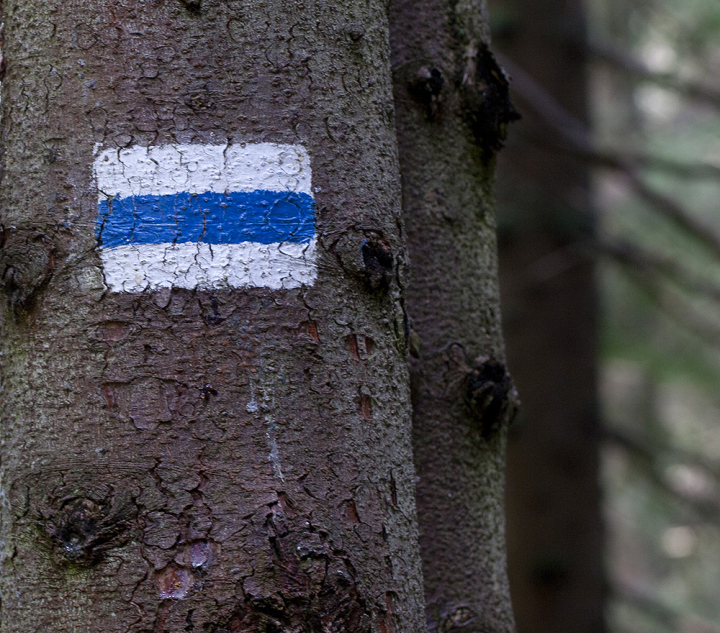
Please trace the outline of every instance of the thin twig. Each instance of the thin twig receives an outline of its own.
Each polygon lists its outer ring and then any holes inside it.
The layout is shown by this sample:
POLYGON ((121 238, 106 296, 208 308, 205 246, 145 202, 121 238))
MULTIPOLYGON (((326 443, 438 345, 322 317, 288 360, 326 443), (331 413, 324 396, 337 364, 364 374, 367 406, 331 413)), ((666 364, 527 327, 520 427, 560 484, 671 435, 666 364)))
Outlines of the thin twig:
MULTIPOLYGON (((648 592, 619 581, 613 580, 610 585, 615 598, 634 607, 650 616, 666 629, 672 631, 679 630, 681 618, 696 615, 689 613, 685 613, 666 604, 662 600, 648 594, 648 592)), ((702 619, 704 624, 711 626, 715 631, 720 631, 720 627, 713 621, 714 617, 710 614, 695 616, 702 619)))
POLYGON ((627 152, 623 154, 616 154, 617 160, 628 160, 634 162, 639 166, 657 171, 661 171, 685 178, 692 179, 720 179, 720 166, 705 162, 683 162, 663 157, 637 152, 627 152))
POLYGON ((599 59, 641 79, 655 83, 676 91, 689 98, 709 104, 717 108, 720 107, 720 89, 703 83, 682 78, 674 73, 666 73, 653 71, 640 59, 628 52, 605 42, 591 41, 586 44, 589 51, 599 59))
POLYGON ((649 596, 644 592, 638 590, 627 585, 620 585, 616 595, 622 600, 630 603, 644 611, 663 621, 673 630, 676 628, 676 621, 680 614, 655 598, 649 596))
POLYGON ((603 433, 604 439, 623 445, 647 460, 657 462, 662 455, 668 455, 672 461, 679 462, 703 471, 707 475, 720 483, 720 468, 701 455, 681 448, 646 439, 641 439, 619 429, 604 428, 603 433))
POLYGON ((597 248, 600 253, 611 257, 617 262, 623 265, 632 267, 642 273, 660 275, 674 282, 684 290, 697 294, 715 301, 720 302, 720 285, 698 276, 681 265, 676 260, 661 253, 650 251, 633 242, 619 238, 601 240, 597 242, 597 248))
POLYGON ((644 592, 625 584, 614 581, 611 586, 616 598, 631 605, 650 616, 666 629, 673 632, 678 630, 680 613, 655 598, 648 595, 644 592))
MULTIPOLYGON (((530 106, 572 146, 585 152, 598 153, 588 131, 583 123, 564 108, 542 87, 504 55, 497 53, 498 60, 511 76, 513 89, 527 101, 530 106)), ((636 193, 656 210, 710 249, 716 257, 720 258, 720 233, 712 226, 689 212, 677 201, 649 187, 642 179, 635 164, 630 160, 618 161, 613 166, 626 174, 636 193)))
POLYGON ((627 273, 630 279, 634 281, 658 307, 667 316, 681 328, 694 334, 701 340, 715 347, 720 347, 720 324, 710 319, 705 315, 700 313, 692 303, 688 301, 684 295, 679 292, 672 292, 671 288, 664 284, 656 277, 628 269, 627 273))
POLYGON ((565 143, 558 143, 548 139, 539 139, 544 145, 551 149, 575 156, 598 167, 624 171, 626 164, 633 164, 638 167, 666 173, 686 179, 720 179, 720 166, 705 162, 687 162, 630 150, 611 150, 594 147, 579 148, 565 143))
POLYGON ((615 429, 605 429, 603 435, 605 439, 623 448, 635 456, 638 463, 642 465, 645 473, 654 486, 663 493, 683 507, 684 511, 702 521, 712 523, 717 522, 720 517, 720 502, 716 499, 698 499, 682 492, 671 486, 666 480, 666 476, 654 448, 641 442, 634 438, 615 429))
POLYGON ((673 221, 676 225, 692 235, 699 241, 711 249, 716 255, 720 256, 720 235, 715 228, 688 211, 677 201, 649 187, 642 179, 635 168, 629 168, 624 171, 639 196, 667 218, 673 221))

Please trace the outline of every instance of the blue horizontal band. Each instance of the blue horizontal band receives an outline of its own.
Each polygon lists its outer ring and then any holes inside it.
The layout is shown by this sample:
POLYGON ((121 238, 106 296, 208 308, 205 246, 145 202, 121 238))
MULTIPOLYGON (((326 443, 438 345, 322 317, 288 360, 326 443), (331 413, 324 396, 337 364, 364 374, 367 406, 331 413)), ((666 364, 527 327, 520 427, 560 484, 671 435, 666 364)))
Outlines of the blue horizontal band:
POLYGON ((161 196, 149 195, 107 199, 99 203, 97 234, 98 243, 106 249, 130 244, 149 244, 195 242, 214 244, 234 244, 245 242, 268 244, 281 242, 309 243, 315 234, 315 207, 313 198, 306 193, 259 191, 247 192, 191 194, 184 192, 161 196))

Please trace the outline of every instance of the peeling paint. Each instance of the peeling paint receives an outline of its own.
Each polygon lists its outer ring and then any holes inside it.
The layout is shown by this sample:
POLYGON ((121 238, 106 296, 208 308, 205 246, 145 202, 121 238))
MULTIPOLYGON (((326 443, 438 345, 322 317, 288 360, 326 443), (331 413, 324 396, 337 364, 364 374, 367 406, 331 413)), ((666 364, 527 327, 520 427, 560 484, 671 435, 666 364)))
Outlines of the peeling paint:
POLYGON ((187 288, 266 287, 273 289, 292 288, 313 284, 316 276, 315 204, 312 195, 310 158, 303 146, 256 143, 229 145, 176 145, 97 150, 93 168, 98 189, 98 211, 96 231, 107 286, 114 292, 139 292, 171 287, 187 288))

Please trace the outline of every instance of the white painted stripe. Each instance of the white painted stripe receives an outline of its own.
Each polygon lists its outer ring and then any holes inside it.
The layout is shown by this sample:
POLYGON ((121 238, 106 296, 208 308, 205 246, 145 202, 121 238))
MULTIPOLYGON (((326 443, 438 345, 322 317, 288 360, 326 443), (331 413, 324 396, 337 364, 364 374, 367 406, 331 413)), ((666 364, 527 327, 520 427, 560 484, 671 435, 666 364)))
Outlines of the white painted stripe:
POLYGON ((316 239, 307 244, 294 244, 288 243, 268 244, 250 243, 212 245, 194 242, 174 244, 130 245, 101 250, 105 282, 112 292, 140 292, 172 287, 192 289, 263 287, 274 289, 288 289, 313 284, 317 276, 316 255, 316 239))
POLYGON ((303 193, 312 196, 310 157, 303 146, 268 143, 250 143, 225 145, 184 144, 146 147, 137 146, 124 149, 106 149, 98 152, 93 165, 99 193, 99 201, 111 196, 124 197, 143 195, 167 195, 179 192, 197 193, 210 192, 222 193, 260 190, 303 193))

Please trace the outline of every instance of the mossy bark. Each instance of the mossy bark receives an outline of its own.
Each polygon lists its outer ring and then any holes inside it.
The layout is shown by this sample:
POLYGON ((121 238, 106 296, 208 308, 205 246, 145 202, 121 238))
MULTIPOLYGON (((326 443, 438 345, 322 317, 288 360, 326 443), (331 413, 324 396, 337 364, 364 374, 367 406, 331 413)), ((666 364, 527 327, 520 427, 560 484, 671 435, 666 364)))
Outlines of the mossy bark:
POLYGON ((481 1, 394 0, 391 10, 391 41, 406 233, 410 264, 407 297, 412 349, 413 441, 418 479, 418 513, 429 631, 481 633, 513 631, 513 621, 506 573, 503 506, 506 423, 514 408, 514 391, 503 361, 492 190, 494 153, 501 146, 507 124, 515 115, 507 99, 507 81, 489 51, 484 5, 481 1))
MULTIPOLYGON (((5 0, 2 216, 2 632, 315 631, 417 632, 423 628, 421 575, 417 546, 404 309, 401 294, 403 261, 401 207, 385 4, 379 0, 277 2, 272 0, 5 0), (314 285, 291 290, 231 289, 113 293, 105 286, 96 241, 97 188, 91 170, 95 148, 248 142, 301 143, 311 155, 319 244, 319 273, 314 285)), ((483 481, 499 495, 501 435, 490 444, 476 444, 483 481)), ((467 263, 494 295, 494 253, 488 247, 467 263)), ((494 302, 476 314, 489 331, 482 341, 497 343, 494 302)), ((499 531, 494 495, 485 505, 468 511, 499 531)), ((488 241, 492 228, 481 203, 472 217, 488 241)), ((487 537, 481 541, 494 569, 500 540, 487 537)), ((478 185, 469 194, 474 205, 486 195, 478 185)))

